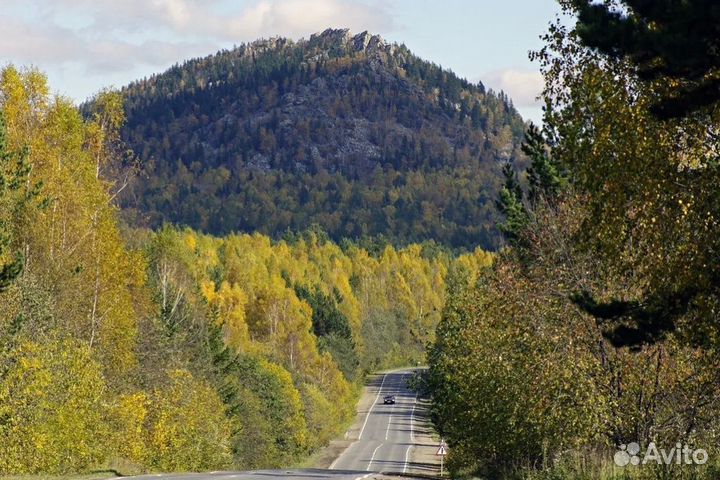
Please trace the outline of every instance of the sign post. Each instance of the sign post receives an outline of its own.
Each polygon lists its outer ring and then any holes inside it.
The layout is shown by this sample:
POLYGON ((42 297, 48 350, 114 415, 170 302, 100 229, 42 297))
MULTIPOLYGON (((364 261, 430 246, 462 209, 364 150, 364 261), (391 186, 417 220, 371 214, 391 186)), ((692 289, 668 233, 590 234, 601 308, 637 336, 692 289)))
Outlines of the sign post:
POLYGON ((441 441, 437 451, 436 454, 437 455, 441 456, 441 467, 440 476, 442 477, 444 474, 444 458, 447 453, 447 449, 445 443, 443 439, 441 439, 441 441))

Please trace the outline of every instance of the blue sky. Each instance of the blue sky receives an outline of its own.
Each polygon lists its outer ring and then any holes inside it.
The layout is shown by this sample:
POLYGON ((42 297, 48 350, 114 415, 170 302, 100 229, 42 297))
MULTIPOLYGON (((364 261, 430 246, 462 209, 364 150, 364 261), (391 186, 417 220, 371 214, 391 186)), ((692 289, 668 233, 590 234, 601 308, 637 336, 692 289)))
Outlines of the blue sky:
POLYGON ((178 61, 207 54, 261 37, 278 35, 297 39, 328 27, 349 28, 354 32, 366 30, 383 35, 388 40, 404 43, 419 56, 439 64, 472 81, 480 80, 487 86, 496 90, 504 89, 511 97, 523 116, 538 121, 541 111, 534 99, 542 85, 537 66, 528 61, 527 51, 542 46, 538 38, 560 10, 554 0, 196 0, 4 0, 0 14, 0 58, 2 62, 36 66, 47 73, 52 89, 80 102, 105 86, 121 86, 135 79, 162 71, 178 61))

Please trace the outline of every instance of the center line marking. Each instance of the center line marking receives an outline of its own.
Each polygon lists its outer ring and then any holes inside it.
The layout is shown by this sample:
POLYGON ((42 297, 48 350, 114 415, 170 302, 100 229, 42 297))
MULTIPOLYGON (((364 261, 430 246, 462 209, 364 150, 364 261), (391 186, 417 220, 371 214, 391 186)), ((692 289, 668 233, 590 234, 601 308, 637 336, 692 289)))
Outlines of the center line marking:
POLYGON ((387 372, 383 377, 381 384, 374 402, 368 411, 364 422, 358 437, 358 439, 361 439, 371 413, 379 398, 382 391, 382 388, 384 384, 388 374, 387 372))
POLYGON ((416 394, 411 412, 410 425, 410 432, 411 440, 413 443, 415 439, 414 436, 414 427, 413 423, 414 417, 414 411, 417 403, 417 399, 418 395, 416 394))
POLYGON ((388 423, 386 431, 385 440, 388 440, 390 427, 391 425, 392 420, 395 407, 395 404, 393 404, 391 408, 391 412, 389 416, 388 423))

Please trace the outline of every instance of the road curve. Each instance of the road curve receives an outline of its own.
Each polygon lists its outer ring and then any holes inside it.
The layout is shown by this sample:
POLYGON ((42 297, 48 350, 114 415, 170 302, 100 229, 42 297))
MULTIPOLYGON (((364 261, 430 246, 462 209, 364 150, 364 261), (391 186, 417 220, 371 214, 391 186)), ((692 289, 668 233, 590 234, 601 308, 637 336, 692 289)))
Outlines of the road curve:
POLYGON ((406 473, 412 471, 411 452, 415 445, 417 395, 407 387, 406 383, 412 374, 413 370, 401 370, 387 373, 378 377, 371 382, 368 388, 375 396, 361 427, 357 439, 329 467, 334 470, 406 473), (383 397, 390 394, 395 395, 397 402, 393 405, 384 405, 383 397))

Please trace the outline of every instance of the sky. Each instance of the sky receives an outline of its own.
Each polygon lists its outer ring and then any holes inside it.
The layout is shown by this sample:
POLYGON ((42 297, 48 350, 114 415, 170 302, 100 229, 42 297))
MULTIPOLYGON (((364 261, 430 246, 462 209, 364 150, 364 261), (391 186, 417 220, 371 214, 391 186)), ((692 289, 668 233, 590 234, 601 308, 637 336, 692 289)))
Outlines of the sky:
POLYGON ((0 0, 0 63, 37 67, 48 75, 50 86, 56 92, 81 102, 105 87, 120 87, 134 80, 158 73, 183 60, 206 55, 263 37, 280 36, 298 39, 328 28, 349 28, 353 33, 366 31, 379 34, 391 42, 403 43, 420 57, 441 65, 474 82, 481 81, 489 88, 506 91, 523 117, 538 122, 542 112, 535 99, 543 85, 537 66, 528 60, 528 51, 542 47, 539 37, 559 12, 556 0, 79 0, 0 0))

